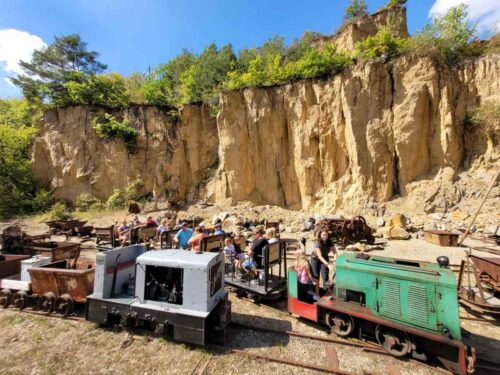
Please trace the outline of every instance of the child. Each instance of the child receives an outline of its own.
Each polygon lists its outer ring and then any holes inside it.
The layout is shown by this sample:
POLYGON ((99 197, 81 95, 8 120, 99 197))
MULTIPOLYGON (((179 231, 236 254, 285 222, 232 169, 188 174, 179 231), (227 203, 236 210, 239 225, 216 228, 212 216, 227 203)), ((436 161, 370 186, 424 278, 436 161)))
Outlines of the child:
POLYGON ((236 254, 236 250, 233 239, 229 237, 227 237, 224 241, 225 245, 224 250, 225 256, 230 260, 234 259, 234 258, 236 254))
POLYGON ((318 301, 320 297, 319 296, 319 280, 314 278, 312 272, 311 267, 307 259, 303 250, 298 250, 295 252, 296 258, 296 266, 297 276, 299 283, 307 286, 308 290, 308 294, 312 295, 314 301, 318 301), (314 293, 312 292, 311 287, 314 286, 314 293))

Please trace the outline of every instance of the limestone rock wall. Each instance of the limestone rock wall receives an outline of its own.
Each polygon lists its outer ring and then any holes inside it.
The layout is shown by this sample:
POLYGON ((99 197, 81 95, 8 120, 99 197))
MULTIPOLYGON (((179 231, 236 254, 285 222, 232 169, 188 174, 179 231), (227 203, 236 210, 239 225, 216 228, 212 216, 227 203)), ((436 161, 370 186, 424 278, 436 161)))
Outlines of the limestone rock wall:
POLYGON ((430 178, 446 167, 455 172, 462 166, 467 152, 465 138, 464 121, 467 112, 488 99, 498 100, 500 77, 500 55, 485 56, 454 70, 439 65, 430 58, 403 57, 391 65, 373 61, 358 64, 342 74, 325 81, 309 80, 279 87, 264 89, 251 88, 222 94, 217 124, 219 136, 219 167, 209 189, 218 203, 229 203, 247 200, 259 204, 270 204, 329 212, 342 208, 363 209, 374 203, 384 202, 397 195, 406 196, 409 183, 422 178, 430 178))
POLYGON ((36 175, 43 185, 53 190, 56 197, 73 201, 82 193, 89 193, 101 199, 107 199, 113 192, 113 188, 125 188, 129 182, 138 178, 145 182, 145 191, 159 198, 170 198, 180 200, 194 200, 202 190, 202 183, 217 163, 217 155, 218 141, 215 118, 210 115, 208 108, 197 106, 184 106, 176 116, 167 110, 150 106, 138 106, 114 113, 117 118, 122 118, 139 131, 138 148, 135 154, 128 153, 122 140, 103 140, 97 136, 93 127, 93 120, 104 111, 79 106, 47 111, 41 125, 40 136, 36 138, 33 148, 33 168, 36 175))

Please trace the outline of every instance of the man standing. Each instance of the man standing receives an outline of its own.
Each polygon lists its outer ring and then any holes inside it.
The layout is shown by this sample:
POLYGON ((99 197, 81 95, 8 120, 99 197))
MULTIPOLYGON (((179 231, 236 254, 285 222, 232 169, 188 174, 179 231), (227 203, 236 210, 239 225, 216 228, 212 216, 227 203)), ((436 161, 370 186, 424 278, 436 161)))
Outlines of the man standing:
POLYGON ((264 262, 263 253, 264 248, 268 245, 268 243, 267 239, 263 237, 264 233, 265 233, 263 229, 259 227, 255 229, 254 234, 254 240, 251 246, 251 248, 256 265, 257 264, 258 268, 262 268, 264 262))
POLYGON ((181 229, 179 230, 174 238, 174 241, 179 243, 181 248, 184 249, 188 249, 189 247, 188 242, 191 237, 193 234, 193 230, 189 228, 186 222, 181 223, 181 229))

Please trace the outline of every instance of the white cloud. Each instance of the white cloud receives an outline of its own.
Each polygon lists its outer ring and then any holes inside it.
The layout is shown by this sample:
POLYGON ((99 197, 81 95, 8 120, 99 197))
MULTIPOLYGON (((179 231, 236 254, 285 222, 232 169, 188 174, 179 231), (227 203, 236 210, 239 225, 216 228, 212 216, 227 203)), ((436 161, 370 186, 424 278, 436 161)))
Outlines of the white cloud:
POLYGON ((7 73, 14 73, 19 74, 23 72, 19 64, 19 60, 28 61, 30 60, 34 50, 46 46, 43 40, 37 36, 24 31, 13 29, 0 29, 0 69, 5 71, 7 73))
POLYGON ((462 3, 468 5, 469 18, 473 21, 478 23, 478 32, 488 32, 492 33, 496 32, 500 32, 500 0, 436 0, 430 10, 429 15, 446 13, 445 12, 450 8, 458 5, 462 3))

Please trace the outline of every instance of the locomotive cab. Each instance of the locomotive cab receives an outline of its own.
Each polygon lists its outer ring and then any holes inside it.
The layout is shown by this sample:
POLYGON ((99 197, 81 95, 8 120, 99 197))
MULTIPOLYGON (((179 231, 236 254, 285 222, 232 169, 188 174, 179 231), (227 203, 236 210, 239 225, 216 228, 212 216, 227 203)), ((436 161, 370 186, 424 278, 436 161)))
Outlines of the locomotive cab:
POLYGON ((127 247, 114 249, 97 255, 96 278, 94 293, 87 298, 86 319, 101 324, 111 325, 116 324, 153 329, 159 334, 172 337, 178 341, 200 345, 204 345, 210 341, 220 343, 225 340, 225 332, 231 316, 231 305, 227 298, 227 293, 224 289, 224 259, 221 253, 195 253, 183 250, 166 250, 146 252, 144 245, 135 245, 127 247))

